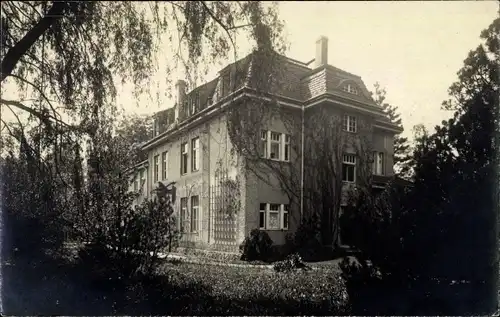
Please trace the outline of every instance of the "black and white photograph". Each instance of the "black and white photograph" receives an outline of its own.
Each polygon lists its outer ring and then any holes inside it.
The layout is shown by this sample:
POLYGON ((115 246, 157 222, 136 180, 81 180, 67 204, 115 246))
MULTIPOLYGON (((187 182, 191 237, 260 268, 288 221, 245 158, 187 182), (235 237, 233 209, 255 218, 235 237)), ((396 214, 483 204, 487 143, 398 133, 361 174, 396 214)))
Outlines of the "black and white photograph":
POLYGON ((499 309, 500 95, 500 4, 496 1, 1 1, 0 27, 1 82, 0 101, 0 312, 1 316, 390 316, 499 316, 499 309))

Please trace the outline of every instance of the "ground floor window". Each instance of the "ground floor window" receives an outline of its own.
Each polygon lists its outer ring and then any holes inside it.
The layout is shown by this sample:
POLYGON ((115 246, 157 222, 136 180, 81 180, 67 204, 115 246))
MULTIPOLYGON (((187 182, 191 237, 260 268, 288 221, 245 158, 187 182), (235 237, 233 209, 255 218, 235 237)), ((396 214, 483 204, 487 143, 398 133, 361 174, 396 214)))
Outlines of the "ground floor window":
POLYGON ((285 204, 267 203, 260 203, 259 214, 259 228, 265 230, 287 230, 289 226, 289 205, 285 204))

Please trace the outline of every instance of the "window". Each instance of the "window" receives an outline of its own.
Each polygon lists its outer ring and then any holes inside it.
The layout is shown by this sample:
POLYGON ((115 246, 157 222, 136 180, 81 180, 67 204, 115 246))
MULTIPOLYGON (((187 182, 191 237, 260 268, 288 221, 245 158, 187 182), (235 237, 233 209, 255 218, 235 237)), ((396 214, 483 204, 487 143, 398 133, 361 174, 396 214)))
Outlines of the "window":
POLYGON ((290 137, 289 135, 285 135, 284 148, 284 161, 289 161, 290 159, 290 137))
POLYGON ((289 205, 285 204, 286 205, 283 205, 283 214, 282 228, 284 229, 288 229, 289 221, 289 205))
POLYGON ((154 182, 158 182, 159 164, 159 155, 155 155, 154 158, 154 182))
POLYGON ((197 232, 198 230, 198 226, 199 216, 198 218, 199 212, 199 197, 197 196, 192 196, 191 199, 191 232, 197 232))
POLYGON ((262 130, 260 138, 260 152, 263 158, 274 159, 272 160, 290 161, 290 136, 286 134, 270 131, 262 130))
POLYGON ((343 130, 345 131, 352 132, 356 132, 357 129, 356 118, 355 116, 348 115, 344 115, 343 120, 343 130))
POLYGON ((278 204, 271 204, 269 205, 268 222, 268 229, 280 229, 280 216, 279 218, 280 212, 280 205, 278 204))
POLYGON ((281 156, 280 155, 280 145, 281 135, 280 133, 272 132, 271 133, 271 137, 270 154, 270 158, 273 159, 279 160, 281 156))
POLYGON ((268 157, 267 152, 267 134, 268 134, 266 130, 262 130, 261 133, 260 151, 262 157, 266 158, 268 157))
POLYGON ((192 156, 191 160, 192 166, 192 171, 198 171, 199 169, 199 137, 195 137, 197 138, 192 139, 191 144, 191 152, 192 156))
POLYGON ((166 151, 162 153, 162 180, 166 180, 167 178, 167 153, 166 151))
POLYGON ((374 155, 374 174, 379 175, 384 175, 384 156, 385 156, 383 152, 375 152, 374 155))
POLYGON ((153 130, 153 137, 154 137, 160 134, 160 123, 158 118, 155 118, 153 124, 154 125, 153 130))
POLYGON ((348 84, 343 87, 343 89, 344 91, 349 93, 351 94, 358 95, 358 89, 354 86, 350 84, 348 84))
POLYGON ((187 173, 188 159, 188 147, 187 143, 182 143, 181 146, 181 175, 187 173))
POLYGON ((265 230, 287 230, 289 221, 289 209, 288 205, 279 204, 271 203, 260 203, 259 214, 259 228, 265 230))
POLYGON ((140 174, 140 187, 142 191, 144 186, 146 180, 145 177, 145 170, 143 169, 141 169, 140 174))
POLYGON ((264 229, 266 228, 266 222, 265 224, 266 214, 266 205, 268 204, 262 203, 260 204, 259 221, 259 228, 264 229))
POLYGON ((182 197, 180 201, 180 230, 181 232, 185 232, 185 226, 187 218, 187 197, 182 197))
POLYGON ((348 154, 344 154, 343 156, 342 173, 342 181, 351 183, 355 182, 356 172, 355 167, 356 169, 356 159, 355 155, 348 154))

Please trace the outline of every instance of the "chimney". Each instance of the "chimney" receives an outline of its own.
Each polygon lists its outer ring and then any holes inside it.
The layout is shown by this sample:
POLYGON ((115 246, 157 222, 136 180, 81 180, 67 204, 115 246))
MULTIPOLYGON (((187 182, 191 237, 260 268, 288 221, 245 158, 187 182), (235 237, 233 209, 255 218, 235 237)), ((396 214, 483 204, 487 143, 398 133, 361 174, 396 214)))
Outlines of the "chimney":
POLYGON ((174 112, 174 120, 177 121, 179 120, 180 116, 184 116, 185 109, 184 108, 184 104, 186 93, 186 82, 183 80, 178 80, 175 85, 176 91, 176 104, 174 112))
POLYGON ((324 36, 321 36, 316 42, 316 50, 315 63, 315 67, 317 67, 324 66, 328 64, 328 38, 324 36))

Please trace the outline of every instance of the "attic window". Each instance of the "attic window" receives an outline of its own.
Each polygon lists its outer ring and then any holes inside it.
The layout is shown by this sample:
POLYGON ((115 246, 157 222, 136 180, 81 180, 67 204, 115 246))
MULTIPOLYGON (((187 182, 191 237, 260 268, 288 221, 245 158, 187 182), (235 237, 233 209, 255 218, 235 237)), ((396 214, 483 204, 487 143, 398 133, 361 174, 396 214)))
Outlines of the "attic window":
POLYGON ((351 94, 358 95, 358 91, 357 87, 353 86, 355 85, 348 84, 343 87, 343 91, 347 92, 351 94))

